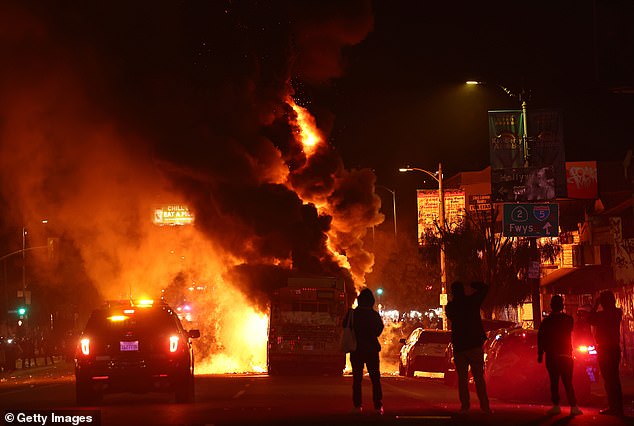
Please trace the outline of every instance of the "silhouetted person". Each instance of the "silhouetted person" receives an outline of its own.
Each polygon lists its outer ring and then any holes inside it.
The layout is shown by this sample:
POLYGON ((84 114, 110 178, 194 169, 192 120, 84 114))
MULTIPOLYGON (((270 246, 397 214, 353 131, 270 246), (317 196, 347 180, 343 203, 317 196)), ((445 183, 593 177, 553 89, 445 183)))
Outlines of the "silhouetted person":
POLYGON ((50 331, 44 331, 41 336, 40 345, 41 353, 43 356, 45 365, 48 365, 48 361, 50 357, 51 364, 54 364, 53 353, 54 353, 54 349, 50 331))
POLYGON ((16 368, 16 362, 19 356, 19 347, 18 343, 14 337, 9 336, 5 340, 5 371, 10 372, 14 371, 16 368))
POLYGON ((357 342, 357 349, 349 354, 353 377, 352 395, 353 403, 353 412, 360 413, 362 409, 362 382, 364 366, 365 365, 372 383, 373 401, 374 408, 378 414, 383 414, 382 391, 380 380, 380 367, 379 354, 381 347, 378 338, 382 333, 384 325, 379 313, 373 309, 375 299, 370 289, 366 288, 359 293, 357 299, 358 307, 348 312, 343 323, 347 323, 348 315, 353 312, 353 327, 357 342))
POLYGON ((452 300, 446 305, 446 314, 451 323, 452 334, 451 338, 454 352, 454 361, 458 378, 458 389, 461 406, 461 412, 467 412, 470 408, 470 396, 468 384, 468 372, 470 367, 475 383, 481 410, 486 413, 491 413, 484 376, 484 359, 483 344, 486 340, 486 335, 484 331, 480 314, 480 307, 488 291, 488 286, 481 282, 473 282, 470 286, 474 290, 473 294, 467 296, 463 282, 455 281, 451 286, 452 300))
MULTIPOLYGON (((31 361, 35 358, 35 349, 33 340, 29 337, 25 337, 20 340, 19 347, 20 345, 21 361, 21 365, 22 369, 29 368, 33 365, 31 361)), ((37 364, 35 361, 35 367, 37 364)))
POLYGON ((623 415, 623 399, 619 373, 619 366, 621 357, 620 340, 620 325, 622 317, 622 310, 616 307, 616 302, 614 294, 610 290, 601 292, 598 300, 589 316, 589 321, 591 325, 595 327, 595 339, 597 346, 597 355, 600 371, 604 381, 604 385, 608 400, 608 408, 600 411, 601 414, 618 415, 623 415), (597 311, 599 304, 602 308, 602 311, 597 311))
POLYGON ((543 354, 546 353, 546 368, 548 372, 550 383, 551 399, 554 407, 547 411, 549 415, 561 414, 559 388, 559 379, 563 384, 570 407, 570 416, 581 415, 582 411, 578 408, 572 381, 574 363, 572 352, 571 336, 574 328, 574 320, 570 315, 563 313, 564 305, 562 296, 554 295, 550 304, 552 312, 542 321, 538 331, 538 363, 542 362, 543 354))

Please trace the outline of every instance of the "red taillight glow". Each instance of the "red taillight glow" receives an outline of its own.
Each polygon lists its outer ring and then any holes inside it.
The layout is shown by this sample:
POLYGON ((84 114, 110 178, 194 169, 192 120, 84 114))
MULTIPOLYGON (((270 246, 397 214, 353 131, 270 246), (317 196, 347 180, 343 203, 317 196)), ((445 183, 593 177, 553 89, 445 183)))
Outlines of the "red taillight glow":
POLYGON ((83 338, 85 339, 81 339, 80 343, 81 347, 81 351, 83 355, 89 355, 90 353, 90 340, 87 338, 83 338))
POLYGON ((169 341, 169 348, 171 353, 176 352, 178 348, 179 338, 178 336, 170 336, 169 341))
POLYGON ((589 346, 581 345, 578 347, 578 351, 589 354, 594 355, 597 353, 595 347, 592 345, 589 346))

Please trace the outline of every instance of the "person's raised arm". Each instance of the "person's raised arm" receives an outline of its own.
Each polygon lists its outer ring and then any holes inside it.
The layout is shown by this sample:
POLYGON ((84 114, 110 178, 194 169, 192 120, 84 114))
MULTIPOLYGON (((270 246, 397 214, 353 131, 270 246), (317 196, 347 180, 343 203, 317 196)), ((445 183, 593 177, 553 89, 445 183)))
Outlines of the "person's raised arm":
POLYGON ((471 283, 471 286, 475 291, 474 295, 477 297, 481 304, 482 300, 483 301, 487 294, 489 289, 489 286, 485 283, 481 281, 475 281, 471 283))

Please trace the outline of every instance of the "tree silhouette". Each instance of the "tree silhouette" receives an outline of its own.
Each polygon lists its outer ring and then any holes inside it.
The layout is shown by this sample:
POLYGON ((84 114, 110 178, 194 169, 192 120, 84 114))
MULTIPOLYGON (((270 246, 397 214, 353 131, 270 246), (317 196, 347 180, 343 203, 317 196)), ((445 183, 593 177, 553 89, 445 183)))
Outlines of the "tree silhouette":
MULTIPOLYGON (((461 280, 465 281, 482 280, 490 285, 489 293, 482 306, 487 318, 491 318, 494 311, 511 306, 516 306, 526 301, 531 293, 528 277, 528 268, 532 259, 528 238, 503 237, 498 221, 499 207, 491 211, 467 212, 461 226, 453 227, 441 227, 436 224, 437 232, 422 235, 423 247, 422 252, 427 254, 429 259, 436 258, 441 245, 444 241, 446 259, 447 281, 461 280)), ((559 246, 548 242, 538 247, 540 257, 552 260, 559 254, 559 246)))

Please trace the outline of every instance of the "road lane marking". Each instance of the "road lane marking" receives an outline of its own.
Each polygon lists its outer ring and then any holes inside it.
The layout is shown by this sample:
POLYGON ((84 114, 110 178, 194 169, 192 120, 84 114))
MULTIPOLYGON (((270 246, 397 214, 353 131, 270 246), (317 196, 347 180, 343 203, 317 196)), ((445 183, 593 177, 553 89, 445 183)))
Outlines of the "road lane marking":
POLYGON ((446 420, 451 420, 452 418, 451 416, 433 415, 412 415, 400 416, 398 415, 394 417, 398 420, 399 419, 404 419, 406 420, 415 419, 446 420))
POLYGON ((232 398, 232 399, 236 399, 239 398, 246 393, 246 390, 241 390, 235 394, 232 398))
POLYGON ((20 393, 27 391, 31 391, 35 389, 45 389, 58 386, 62 386, 64 384, 49 384, 47 385, 42 385, 38 386, 34 385, 30 385, 18 388, 14 390, 2 391, 0 391, 0 395, 6 395, 20 393))

